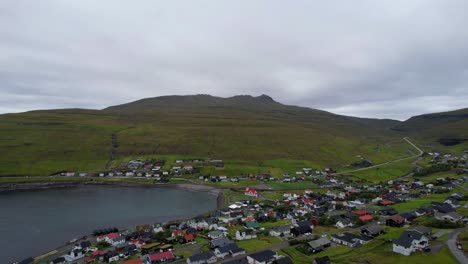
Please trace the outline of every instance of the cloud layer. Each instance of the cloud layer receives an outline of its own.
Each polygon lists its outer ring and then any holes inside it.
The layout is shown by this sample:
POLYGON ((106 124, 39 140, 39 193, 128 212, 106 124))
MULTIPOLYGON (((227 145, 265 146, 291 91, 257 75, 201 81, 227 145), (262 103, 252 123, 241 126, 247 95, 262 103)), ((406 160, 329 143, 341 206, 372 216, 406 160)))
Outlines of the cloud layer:
POLYGON ((268 94, 279 102, 322 109, 341 114, 369 117, 405 119, 413 115, 468 107, 468 30, 467 1, 402 0, 398 1, 205 1, 117 1, 113 0, 47 1, 7 0, 0 7, 0 113, 42 109, 79 107, 88 108, 100 108, 141 98, 175 94, 195 94, 204 93, 220 96, 268 94))

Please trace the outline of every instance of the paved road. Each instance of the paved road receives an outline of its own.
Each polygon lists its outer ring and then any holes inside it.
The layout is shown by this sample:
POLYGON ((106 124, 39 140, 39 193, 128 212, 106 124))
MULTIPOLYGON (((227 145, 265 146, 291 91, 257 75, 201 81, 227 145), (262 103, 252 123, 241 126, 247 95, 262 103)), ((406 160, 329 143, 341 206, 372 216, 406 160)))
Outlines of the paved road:
POLYGON ((464 228, 455 230, 451 233, 450 232, 449 238, 446 242, 450 250, 455 257, 458 261, 459 263, 463 264, 468 263, 468 259, 465 255, 463 250, 458 249, 456 246, 456 241, 459 233, 468 230, 468 228, 464 228))
POLYGON ((419 154, 410 156, 411 157, 402 158, 389 161, 375 165, 368 167, 357 169, 349 171, 341 172, 335 174, 337 175, 350 173, 367 170, 382 166, 393 163, 406 160, 412 159, 416 158, 421 157, 424 152, 414 144, 406 137, 403 139, 417 150, 418 150, 419 154))

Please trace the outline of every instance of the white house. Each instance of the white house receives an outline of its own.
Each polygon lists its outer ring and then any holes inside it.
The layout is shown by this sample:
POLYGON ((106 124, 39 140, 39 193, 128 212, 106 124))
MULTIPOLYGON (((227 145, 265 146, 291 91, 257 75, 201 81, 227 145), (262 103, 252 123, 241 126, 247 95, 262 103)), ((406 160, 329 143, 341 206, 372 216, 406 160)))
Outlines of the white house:
POLYGON ((399 239, 393 241, 393 252, 407 256, 409 256, 409 255, 417 250, 421 250, 425 248, 429 245, 428 238, 424 235, 418 232, 414 231, 404 231, 401 235, 399 239))
POLYGON ((68 254, 63 256, 68 262, 72 262, 84 257, 84 251, 80 248, 73 248, 68 254))
POLYGON ((236 240, 246 240, 254 238, 258 237, 257 236, 254 231, 255 230, 247 229, 244 229, 236 231, 236 240))
POLYGON ((283 237, 287 237, 291 235, 291 226, 287 225, 285 226, 280 226, 272 228, 269 232, 270 236, 283 237))
POLYGON ((456 212, 452 212, 444 214, 445 213, 441 213, 437 212, 434 215, 435 219, 442 221, 448 221, 454 223, 455 223, 462 220, 463 218, 463 216, 456 212))

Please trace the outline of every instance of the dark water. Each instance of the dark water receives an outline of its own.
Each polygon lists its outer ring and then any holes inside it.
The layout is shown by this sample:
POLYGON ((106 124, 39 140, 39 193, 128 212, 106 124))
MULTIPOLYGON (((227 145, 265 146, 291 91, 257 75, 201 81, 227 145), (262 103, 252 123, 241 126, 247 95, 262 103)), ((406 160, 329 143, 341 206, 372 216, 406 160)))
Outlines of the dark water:
POLYGON ((85 186, 77 188, 8 193, 0 193, 0 263, 7 263, 27 257, 40 255, 61 245, 74 238, 89 234, 95 229, 115 226, 120 227, 131 227, 139 224, 159 222, 190 217, 210 211, 216 207, 216 197, 206 192, 192 192, 180 189, 158 188, 144 188, 93 186, 85 186))

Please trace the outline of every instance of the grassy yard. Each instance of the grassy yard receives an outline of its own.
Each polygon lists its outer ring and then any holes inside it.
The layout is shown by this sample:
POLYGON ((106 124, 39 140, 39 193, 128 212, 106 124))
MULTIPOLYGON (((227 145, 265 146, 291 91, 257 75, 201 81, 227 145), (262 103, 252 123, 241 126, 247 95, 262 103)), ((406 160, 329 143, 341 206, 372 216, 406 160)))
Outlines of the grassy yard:
POLYGON ((243 248, 248 252, 254 252, 262 249, 282 241, 278 238, 276 237, 264 236, 260 236, 259 238, 253 239, 240 241, 236 241, 237 245, 242 248, 243 248))
POLYGON ((405 175, 412 172, 415 166, 411 164, 415 159, 406 160, 393 163, 370 169, 357 172, 349 173, 355 177, 372 182, 378 183, 379 182, 385 182, 405 175))

